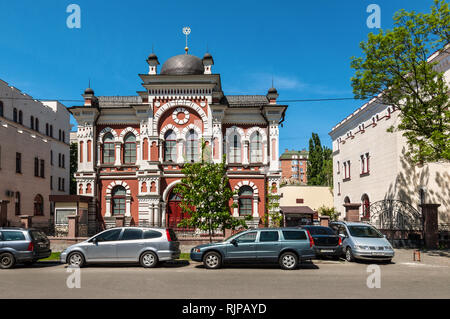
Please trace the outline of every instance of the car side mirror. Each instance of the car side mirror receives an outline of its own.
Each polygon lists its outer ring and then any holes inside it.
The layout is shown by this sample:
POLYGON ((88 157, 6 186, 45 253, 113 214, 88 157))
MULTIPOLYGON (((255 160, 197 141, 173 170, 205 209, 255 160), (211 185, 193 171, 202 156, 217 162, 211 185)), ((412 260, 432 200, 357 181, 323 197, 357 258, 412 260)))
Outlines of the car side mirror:
POLYGON ((97 244, 98 243, 98 239, 97 238, 93 238, 92 241, 92 243, 97 244))
POLYGON ((347 236, 344 234, 339 234, 339 238, 340 237, 343 239, 345 239, 347 236))
POLYGON ((235 246, 239 245, 238 244, 238 243, 234 238, 233 241, 232 239, 230 243, 235 246))
POLYGON ((388 237, 384 234, 383 237, 386 238, 388 237))

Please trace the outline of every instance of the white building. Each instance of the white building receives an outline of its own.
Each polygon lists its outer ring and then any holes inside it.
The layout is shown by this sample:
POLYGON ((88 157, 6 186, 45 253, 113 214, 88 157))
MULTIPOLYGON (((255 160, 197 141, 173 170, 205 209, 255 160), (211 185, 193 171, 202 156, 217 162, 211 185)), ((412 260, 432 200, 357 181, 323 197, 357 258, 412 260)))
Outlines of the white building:
POLYGON ((56 101, 38 101, 0 79, 0 196, 1 206, 0 221, 2 225, 18 226, 20 222, 20 215, 26 215, 33 216, 32 221, 34 226, 47 229, 52 222, 52 208, 48 195, 69 194, 69 173, 70 169, 69 140, 69 113, 65 106, 56 101))
MULTIPOLYGON (((390 106, 382 105, 373 100, 359 108, 335 126, 329 134, 332 139, 333 157, 334 205, 341 213, 341 217, 345 216, 344 203, 360 203, 360 217, 369 217, 371 205, 376 202, 388 199, 396 200, 407 203, 420 212, 420 203, 436 203, 441 205, 438 211, 439 223, 448 225, 450 213, 450 163, 446 162, 432 163, 424 165, 415 165, 406 160, 404 154, 407 149, 406 139, 402 136, 402 132, 388 133, 387 129, 392 126, 396 127, 399 122, 399 111, 390 106)), ((436 67, 443 73, 450 84, 450 58, 448 53, 432 55, 428 60, 438 62, 436 67)))

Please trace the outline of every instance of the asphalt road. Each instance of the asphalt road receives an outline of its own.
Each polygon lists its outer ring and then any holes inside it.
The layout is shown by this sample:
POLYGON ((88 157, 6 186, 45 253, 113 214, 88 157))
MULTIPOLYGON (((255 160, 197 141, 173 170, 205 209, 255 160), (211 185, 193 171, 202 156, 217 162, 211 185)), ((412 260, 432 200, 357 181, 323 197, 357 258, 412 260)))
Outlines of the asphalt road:
POLYGON ((372 263, 349 263, 344 261, 316 260, 311 263, 304 263, 298 270, 284 271, 275 266, 233 266, 217 270, 206 270, 200 263, 183 261, 165 264, 153 269, 146 269, 133 265, 94 265, 80 269, 80 288, 68 288, 67 280, 70 275, 65 265, 41 262, 29 267, 19 265, 14 269, 0 271, 0 299, 9 298, 191 298, 354 298, 450 298, 450 257, 422 255, 422 262, 413 262, 411 251, 399 251, 392 264, 379 264, 381 273, 380 288, 368 288, 366 283, 369 275, 367 269, 372 263))

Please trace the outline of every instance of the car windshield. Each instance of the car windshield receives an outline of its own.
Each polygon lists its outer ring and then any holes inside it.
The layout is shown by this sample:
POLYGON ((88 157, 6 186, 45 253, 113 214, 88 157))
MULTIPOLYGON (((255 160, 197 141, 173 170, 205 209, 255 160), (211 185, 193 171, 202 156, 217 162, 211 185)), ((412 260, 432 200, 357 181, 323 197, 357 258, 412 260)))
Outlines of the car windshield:
POLYGON ((373 238, 382 238, 383 236, 379 231, 374 228, 370 226, 348 226, 349 231, 351 235, 352 236, 356 237, 373 238))
POLYGON ((244 231, 245 230, 241 231, 237 233, 230 236, 223 241, 230 241, 239 235, 241 235, 244 231))

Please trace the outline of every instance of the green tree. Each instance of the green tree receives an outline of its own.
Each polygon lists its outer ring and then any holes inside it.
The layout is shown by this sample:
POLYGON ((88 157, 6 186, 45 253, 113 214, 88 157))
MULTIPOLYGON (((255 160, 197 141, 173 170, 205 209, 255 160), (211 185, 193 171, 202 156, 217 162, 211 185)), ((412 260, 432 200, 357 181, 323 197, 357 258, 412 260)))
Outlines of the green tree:
POLYGON ((74 176, 77 170, 78 156, 78 144, 76 143, 71 143, 70 148, 70 194, 73 195, 77 194, 77 185, 76 180, 74 176))
POLYGON ((174 191, 178 193, 182 199, 180 205, 183 211, 189 214, 190 218, 184 219, 179 223, 179 227, 190 227, 208 231, 211 243, 213 231, 219 229, 223 231, 226 229, 235 229, 239 227, 247 228, 246 221, 252 218, 252 215, 245 219, 240 219, 233 217, 230 213, 230 207, 229 203, 234 193, 231 189, 227 175, 227 170, 224 157, 219 165, 205 159, 204 152, 206 145, 202 141, 202 153, 200 162, 190 163, 186 163, 181 170, 184 175, 180 183, 175 186, 174 191))
POLYGON ((307 169, 308 185, 332 186, 333 182, 332 152, 333 151, 329 148, 321 145, 319 135, 313 132, 311 137, 309 141, 309 153, 308 158, 307 169))
POLYGON ((408 148, 407 156, 415 162, 428 162, 450 159, 450 130, 449 91, 443 73, 435 68, 436 62, 427 60, 431 53, 436 50, 448 53, 450 38, 450 16, 448 4, 443 0, 436 0, 429 13, 425 14, 400 10, 394 16, 394 29, 385 31, 381 30, 377 34, 369 33, 367 41, 359 43, 365 57, 351 57, 351 67, 356 70, 352 81, 353 91, 356 98, 365 99, 376 96, 379 103, 392 106, 400 111, 400 122, 397 127, 391 127, 389 131, 400 130, 407 140, 408 148))
POLYGON ((323 215, 328 216, 330 217, 330 221, 337 221, 340 215, 340 213, 335 209, 337 208, 331 207, 321 206, 318 210, 319 215, 323 215))
POLYGON ((323 176, 322 172, 323 164, 323 150, 319 136, 313 132, 311 137, 309 141, 309 150, 307 168, 307 173, 308 185, 323 185, 323 176))
POLYGON ((267 201, 266 206, 267 212, 263 219, 265 226, 281 227, 283 223, 283 215, 279 211, 279 201, 280 195, 276 194, 275 193, 276 186, 269 186, 269 182, 266 182, 266 191, 267 189, 266 198, 267 201), (269 226, 269 219, 272 222, 269 226))

